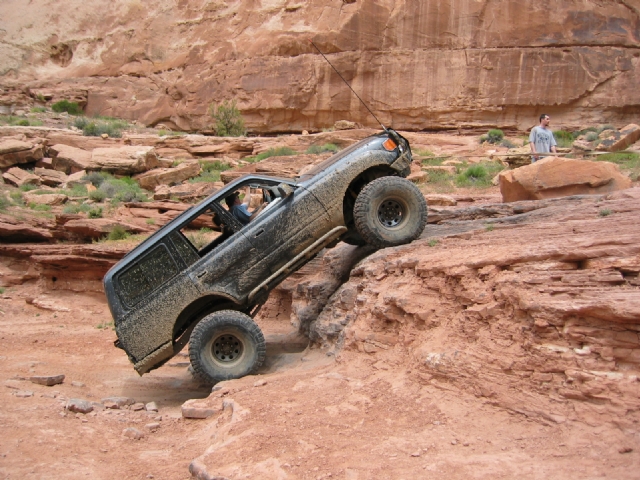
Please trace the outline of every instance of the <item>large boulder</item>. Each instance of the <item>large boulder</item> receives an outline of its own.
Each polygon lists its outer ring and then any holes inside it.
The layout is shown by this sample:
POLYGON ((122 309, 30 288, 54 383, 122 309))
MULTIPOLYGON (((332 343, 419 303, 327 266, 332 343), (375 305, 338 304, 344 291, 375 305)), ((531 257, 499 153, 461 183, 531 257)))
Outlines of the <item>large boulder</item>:
POLYGON ((197 161, 184 162, 173 168, 160 168, 151 170, 134 177, 142 188, 149 190, 153 190, 160 185, 174 185, 179 184, 185 180, 199 175, 201 169, 197 161))
POLYGON ((19 164, 35 162, 43 158, 43 154, 44 150, 42 144, 37 144, 15 139, 7 139, 0 141, 0 168, 5 168, 19 164))
POLYGON ((629 188, 632 181, 621 173, 617 165, 607 162, 599 162, 560 158, 556 157, 547 157, 535 163, 513 170, 508 170, 500 173, 498 178, 503 201, 508 202, 551 198, 582 194, 601 194, 629 188))
POLYGON ((67 182, 68 176, 63 172, 44 168, 36 167, 34 173, 41 178, 42 184, 52 187, 56 187, 63 184, 67 182))
POLYGON ((619 131, 611 130, 606 134, 597 148, 599 150, 613 152, 626 149, 640 139, 640 126, 634 124, 630 124, 619 131))
POLYGON ((91 157, 91 163, 88 169, 93 170, 100 170, 121 175, 130 175, 147 171, 159 167, 163 166, 154 148, 150 146, 122 146, 115 148, 97 148, 93 150, 91 157))
POLYGON ((21 169, 17 167, 13 167, 6 171, 2 176, 5 181, 18 187, 27 184, 36 185, 40 185, 41 181, 40 177, 29 172, 21 169))
POLYGON ((46 193, 44 194, 32 192, 26 192, 23 196, 25 203, 29 204, 33 203, 43 205, 58 206, 64 204, 68 199, 67 195, 54 193, 46 193))
POLYGON ((81 237, 92 239, 98 239, 107 235, 117 226, 122 227, 126 232, 134 234, 143 233, 147 233, 152 230, 128 223, 105 218, 98 218, 96 219, 77 219, 68 221, 64 225, 65 229, 81 237))
POLYGON ((63 144, 57 144, 49 147, 49 151, 52 157, 52 165, 55 170, 60 171, 66 174, 70 174, 85 170, 90 167, 92 154, 90 151, 63 144))

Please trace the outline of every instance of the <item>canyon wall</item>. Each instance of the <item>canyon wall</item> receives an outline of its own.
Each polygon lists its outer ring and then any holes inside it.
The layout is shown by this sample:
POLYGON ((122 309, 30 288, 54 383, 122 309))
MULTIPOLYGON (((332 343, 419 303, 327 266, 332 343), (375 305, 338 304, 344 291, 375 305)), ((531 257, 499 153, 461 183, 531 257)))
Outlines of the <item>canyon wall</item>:
POLYGON ((492 126, 523 131, 534 125, 540 112, 551 114, 553 128, 575 128, 591 124, 612 123, 619 127, 638 120, 640 108, 640 2, 636 0, 504 0, 327 0, 152 0, 144 1, 69 0, 63 3, 50 0, 4 0, 0 5, 0 113, 9 113, 38 100, 74 99, 84 106, 87 114, 121 117, 151 126, 161 124, 185 130, 210 129, 209 105, 235 98, 251 132, 317 131, 345 118, 373 128, 377 123, 308 40, 313 40, 385 125, 404 130, 481 130, 492 126))

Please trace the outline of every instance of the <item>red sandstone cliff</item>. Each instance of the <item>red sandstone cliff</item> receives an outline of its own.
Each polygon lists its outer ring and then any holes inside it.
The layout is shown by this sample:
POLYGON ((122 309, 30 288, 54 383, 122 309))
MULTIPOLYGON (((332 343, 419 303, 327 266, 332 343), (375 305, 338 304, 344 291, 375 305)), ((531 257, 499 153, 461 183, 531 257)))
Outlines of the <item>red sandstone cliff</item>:
POLYGON ((189 130, 207 127, 209 103, 236 98, 251 131, 270 132, 321 129, 344 117, 374 127, 374 121, 307 40, 313 39, 385 123, 401 129, 480 128, 495 125, 505 128, 529 129, 542 109, 553 117, 555 127, 608 122, 623 125, 637 119, 640 102, 640 3, 636 0, 533 1, 339 0, 324 1, 264 0, 192 0, 107 2, 103 0, 55 2, 48 0, 4 0, 0 5, 0 107, 4 113, 33 101, 38 96, 75 99, 86 105, 86 113, 137 119, 149 126, 161 123, 189 130))

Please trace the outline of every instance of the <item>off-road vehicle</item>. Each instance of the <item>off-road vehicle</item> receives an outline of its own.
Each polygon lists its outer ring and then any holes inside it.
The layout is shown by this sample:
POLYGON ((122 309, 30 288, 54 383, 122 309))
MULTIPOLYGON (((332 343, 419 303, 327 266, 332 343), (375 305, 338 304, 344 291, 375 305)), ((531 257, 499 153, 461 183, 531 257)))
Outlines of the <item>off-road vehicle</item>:
POLYGON ((369 244, 379 248, 411 242, 421 234, 426 224, 427 204, 419 189, 404 177, 408 175, 412 158, 408 141, 390 128, 332 156, 294 180, 249 174, 231 183, 169 222, 125 256, 104 278, 104 287, 117 332, 116 346, 125 350, 140 375, 160 366, 180 351, 188 341, 191 365, 195 377, 210 383, 243 376, 253 371, 263 363, 266 348, 263 334, 253 318, 273 288, 327 247, 333 246, 340 240, 357 245, 369 244), (258 190, 268 204, 249 224, 243 226, 225 207, 225 198, 248 186, 258 190))

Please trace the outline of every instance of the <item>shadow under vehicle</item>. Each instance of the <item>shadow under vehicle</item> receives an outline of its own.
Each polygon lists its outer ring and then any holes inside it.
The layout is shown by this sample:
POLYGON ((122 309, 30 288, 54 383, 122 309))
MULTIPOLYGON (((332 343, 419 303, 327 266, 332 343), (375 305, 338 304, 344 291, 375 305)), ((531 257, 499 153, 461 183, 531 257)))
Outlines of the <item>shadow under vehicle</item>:
POLYGON ((422 233, 427 221, 427 205, 420 189, 404 178, 409 174, 412 157, 408 141, 394 130, 387 129, 339 152, 294 180, 257 175, 247 175, 236 180, 168 223, 130 252, 108 272, 104 279, 104 287, 118 337, 115 345, 125 350, 135 369, 141 375, 160 366, 180 351, 188 342, 191 365, 196 378, 211 383, 243 376, 257 369, 264 362, 266 346, 263 334, 253 318, 273 288, 324 249, 342 241, 357 245, 367 244, 380 248, 411 242, 422 233), (225 198, 248 186, 260 190, 267 205, 249 224, 243 226, 224 205, 225 198), (209 226, 211 230, 198 231, 199 226, 209 226))

